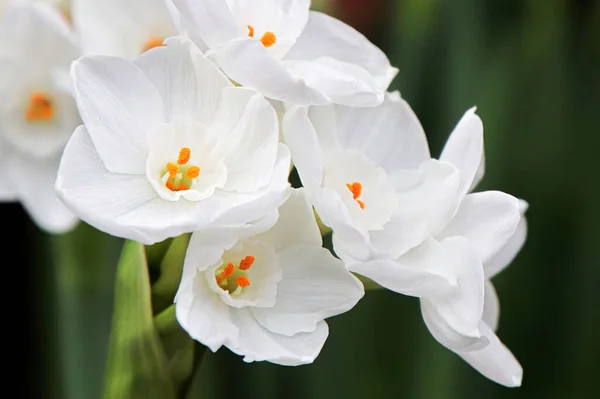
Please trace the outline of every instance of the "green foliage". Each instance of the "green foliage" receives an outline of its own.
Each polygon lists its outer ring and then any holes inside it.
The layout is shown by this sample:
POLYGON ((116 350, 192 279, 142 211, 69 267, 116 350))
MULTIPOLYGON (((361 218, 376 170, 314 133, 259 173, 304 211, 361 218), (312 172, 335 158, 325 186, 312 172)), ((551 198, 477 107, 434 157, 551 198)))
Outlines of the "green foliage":
POLYGON ((115 289, 115 301, 109 353, 105 378, 105 389, 103 397, 107 399, 124 399, 147 398, 165 399, 176 398, 175 391, 169 372, 169 364, 162 347, 153 319, 147 263, 143 245, 135 242, 126 241, 118 264, 115 289))

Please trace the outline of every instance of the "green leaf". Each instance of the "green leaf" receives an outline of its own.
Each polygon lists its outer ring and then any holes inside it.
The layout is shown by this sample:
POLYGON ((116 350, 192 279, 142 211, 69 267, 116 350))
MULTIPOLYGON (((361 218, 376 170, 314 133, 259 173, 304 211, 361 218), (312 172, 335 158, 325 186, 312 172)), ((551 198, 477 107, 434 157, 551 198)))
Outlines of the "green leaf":
POLYGON ((194 342, 187 332, 181 328, 176 318, 175 309, 175 305, 172 305, 155 317, 155 325, 160 337, 167 360, 169 371, 174 385, 179 390, 182 385, 189 379, 192 373, 194 364, 194 342))
POLYGON ((150 296, 150 287, 146 257, 143 245, 132 241, 126 241, 118 264, 115 291, 115 301, 107 367, 105 377, 104 399, 135 399, 139 398, 150 399, 176 399, 175 392, 170 378, 168 364, 154 324, 150 296))
POLYGON ((180 283, 183 270, 183 266, 186 252, 191 236, 190 234, 184 234, 172 240, 168 250, 162 260, 160 268, 160 278, 152 285, 152 303, 155 315, 165 310, 169 306, 173 304, 174 298, 180 283))

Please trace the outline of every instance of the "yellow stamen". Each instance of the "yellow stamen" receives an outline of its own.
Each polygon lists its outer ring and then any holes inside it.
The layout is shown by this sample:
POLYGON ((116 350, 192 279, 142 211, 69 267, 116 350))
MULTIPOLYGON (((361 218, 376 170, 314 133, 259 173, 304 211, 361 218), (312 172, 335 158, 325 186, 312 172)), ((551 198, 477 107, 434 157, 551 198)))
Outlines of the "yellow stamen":
POLYGON ((178 166, 174 164, 169 162, 167 165, 167 168, 169 175, 170 178, 175 178, 178 172, 179 172, 179 168, 178 166))
POLYGON ((226 278, 232 277, 235 271, 235 268, 233 264, 234 263, 228 263, 221 273, 221 277, 226 278))
POLYGON ((184 165, 188 163, 191 155, 191 151, 189 148, 185 147, 181 149, 179 154, 178 161, 177 161, 179 165, 184 165))
POLYGON ((248 278, 247 277, 242 275, 243 276, 239 276, 236 280, 236 284, 240 287, 244 288, 245 287, 250 286, 250 282, 248 278))
POLYGON ((186 173, 187 178, 190 179, 196 178, 199 176, 200 172, 200 168, 197 166, 193 166, 189 167, 186 173))
POLYGON ((250 37, 254 37, 254 30, 253 26, 249 25, 247 25, 249 31, 248 36, 250 37))
POLYGON ((253 264, 255 260, 256 259, 252 256, 246 256, 240 263, 239 268, 244 271, 249 269, 253 264))
POLYGON ((268 48, 274 45, 275 44, 277 39, 275 34, 269 31, 264 34, 260 40, 263 45, 268 48))

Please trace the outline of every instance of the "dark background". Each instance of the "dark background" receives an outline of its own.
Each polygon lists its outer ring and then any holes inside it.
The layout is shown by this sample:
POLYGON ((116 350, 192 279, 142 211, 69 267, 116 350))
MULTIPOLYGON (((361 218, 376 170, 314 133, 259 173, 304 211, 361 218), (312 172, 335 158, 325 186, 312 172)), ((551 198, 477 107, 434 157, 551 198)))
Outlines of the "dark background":
MULTIPOLYGON (((401 72, 391 88, 400 90, 418 114, 436 156, 457 121, 468 108, 476 104, 485 126, 487 173, 480 189, 499 189, 529 201, 529 240, 514 264, 494 280, 503 306, 499 335, 524 366, 523 387, 516 389, 503 388, 485 379, 431 337, 422 322, 417 300, 386 292, 370 292, 353 311, 330 320, 331 335, 315 365, 289 368, 262 363, 248 365, 225 349, 206 357, 205 398, 399 398, 422 399, 502 398, 551 399, 600 397, 597 380, 600 373, 600 173, 598 150, 600 146, 600 1, 588 0, 339 0, 326 3, 327 11, 354 25, 385 50, 401 72)), ((95 399, 101 391, 112 307, 114 270, 122 242, 83 225, 69 235, 50 237, 39 233, 18 205, 0 205, 0 212, 9 241, 4 240, 5 292, 12 293, 3 303, 12 310, 4 325, 20 344, 5 351, 28 349, 24 366, 12 355, 4 360, 19 376, 26 375, 25 388, 38 398, 95 399)))

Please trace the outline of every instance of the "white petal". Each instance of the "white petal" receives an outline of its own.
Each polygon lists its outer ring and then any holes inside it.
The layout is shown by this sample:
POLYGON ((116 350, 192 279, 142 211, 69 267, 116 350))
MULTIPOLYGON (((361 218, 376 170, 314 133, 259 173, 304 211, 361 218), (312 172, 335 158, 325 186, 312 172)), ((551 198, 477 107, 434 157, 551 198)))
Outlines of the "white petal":
POLYGON ((303 186, 310 191, 316 190, 321 184, 323 180, 323 152, 319 144, 319 140, 311 122, 308 117, 308 109, 304 107, 293 107, 286 112, 284 117, 282 126, 285 143, 289 146, 295 166, 303 186))
POLYGON ((76 38, 63 17, 56 9, 48 4, 20 2, 14 2, 6 11, 3 20, 2 32, 3 37, 12 39, 3 41, 3 54, 21 57, 26 53, 28 63, 31 69, 38 69, 43 66, 48 70, 52 68, 68 68, 70 63, 81 55, 78 47, 76 38))
POLYGON ((299 333, 290 337, 274 333, 261 325, 248 309, 237 309, 232 312, 232 317, 239 330, 239 346, 229 347, 233 352, 243 356, 245 362, 267 361, 281 365, 293 366, 312 363, 320 352, 328 336, 328 325, 323 321, 318 324, 316 330, 309 333, 299 333))
POLYGON ((360 66, 373 76, 381 90, 385 91, 399 70, 392 67, 385 54, 360 33, 351 27, 340 21, 323 13, 312 11, 307 24, 302 34, 298 39, 295 46, 291 49, 286 58, 292 60, 312 60, 324 56, 331 57, 343 62, 360 66))
POLYGON ((189 47, 180 43, 173 43, 167 46, 163 46, 150 51, 146 52, 136 59, 135 63, 155 86, 163 100, 165 121, 170 122, 174 121, 182 123, 194 121, 201 108, 197 102, 197 88, 195 67, 192 61, 189 47))
POLYGON ((268 242, 276 251, 280 251, 288 247, 296 245, 310 245, 318 247, 322 246, 322 240, 319 228, 316 221, 312 206, 309 203, 303 188, 292 190, 289 198, 279 209, 279 217, 276 224, 266 232, 258 237, 261 240, 268 242))
POLYGON ((226 115, 237 115, 229 121, 236 124, 227 131, 223 131, 212 125, 210 134, 216 134, 221 142, 226 141, 232 150, 228 152, 224 161, 227 168, 228 176, 227 182, 223 189, 228 191, 245 192, 253 192, 265 186, 270 182, 278 152, 279 132, 279 122, 276 112, 267 100, 256 91, 243 88, 232 88, 224 91, 223 98, 215 120, 226 119, 220 108, 227 108, 226 115), (234 104, 242 107, 231 109, 234 104), (232 96, 236 98, 228 103, 232 96), (246 97, 245 102, 239 100, 246 97))
POLYGON ((482 318, 484 303, 484 286, 483 267, 475 252, 470 246, 466 239, 459 237, 445 239, 441 243, 447 254, 448 259, 454 262, 457 279, 457 286, 452 292, 438 296, 421 299, 421 306, 424 319, 433 336, 442 344, 454 350, 471 350, 479 344, 482 339, 479 329, 479 324, 482 318))
MULTIPOLYGON (((212 222, 212 226, 225 225, 238 225, 257 220, 270 214, 287 200, 290 194, 290 185, 288 181, 288 177, 291 163, 289 151, 285 145, 279 143, 274 171, 269 185, 249 194, 239 194, 221 193, 216 199, 224 202, 225 208, 218 213, 212 222)), ((210 210, 206 210, 210 215, 210 210)))
POLYGON ((381 104, 384 98, 384 91, 378 88, 375 80, 366 70, 359 66, 342 62, 330 57, 321 57, 310 61, 300 60, 287 60, 282 63, 293 76, 301 80, 308 86, 326 97, 330 102, 351 107, 371 107, 381 104))
POLYGON ((167 45, 145 53, 134 62, 156 86, 164 102, 166 119, 170 121, 198 121, 207 126, 211 124, 220 102, 224 88, 234 86, 227 77, 187 39, 176 37, 167 40, 167 45))
POLYGON ((231 345, 236 342, 239 331, 233 322, 230 313, 229 306, 222 302, 219 296, 210 290, 202 272, 197 272, 182 281, 176 300, 176 316, 180 325, 190 336, 215 352, 223 345, 231 345))
POLYGON ((279 253, 279 261, 283 274, 283 279, 277 286, 278 291, 275 305, 271 308, 254 308, 252 311, 256 319, 266 328, 275 333, 291 336, 301 332, 311 332, 316 330, 319 323, 325 319, 349 311, 364 296, 364 289, 360 281, 349 272, 341 261, 332 256, 328 250, 317 246, 297 245, 288 248, 279 253))
POLYGON ((472 246, 476 249, 480 258, 485 262, 496 254, 514 235, 520 220, 519 201, 514 197, 498 191, 488 191, 467 195, 461 205, 457 214, 450 223, 438 236, 440 240, 446 237, 461 236, 467 238, 472 246))
POLYGON ((118 173, 144 173, 147 153, 147 135, 155 130, 164 120, 163 103, 156 88, 138 67, 132 63, 120 58, 103 56, 82 57, 73 63, 72 73, 75 95, 82 119, 107 170, 118 173))
POLYGON ((260 42, 247 38, 233 40, 212 50, 207 55, 216 62, 230 78, 244 86, 255 88, 267 97, 298 105, 323 105, 330 102, 324 95, 309 87, 300 79, 296 77, 278 60, 272 57, 260 42))
POLYGON ((71 13, 74 27, 79 35, 86 54, 96 54, 113 55, 132 60, 145 50, 146 43, 153 37, 164 38, 174 35, 176 31, 165 4, 164 0, 101 0, 71 0, 71 13))
POLYGON ((287 34, 292 37, 297 38, 305 28, 310 14, 309 7, 310 9, 311 0, 275 0, 275 1, 283 12, 290 17, 289 20, 292 23, 288 26, 286 26, 287 34))
POLYGON ((180 31, 190 31, 190 36, 192 39, 199 38, 203 41, 198 43, 201 47, 205 44, 212 47, 238 36, 238 33, 235 21, 227 2, 222 0, 205 0, 201 1, 189 0, 167 0, 167 5, 176 25, 180 31))
POLYGON ((398 202, 397 210, 383 229, 370 231, 371 244, 375 250, 392 258, 397 258, 408 250, 418 245, 425 239, 434 235, 443 228, 451 219, 457 208, 459 199, 457 190, 459 179, 459 174, 453 166, 432 159, 423 163, 419 169, 413 170, 399 170, 390 177, 396 184, 396 198, 398 202))
POLYGON ((449 163, 455 166, 460 171, 461 177, 461 181, 459 190, 462 195, 466 195, 476 180, 476 176, 484 171, 480 168, 483 161, 484 154, 483 133, 483 125, 479 116, 475 114, 477 108, 473 107, 465 113, 448 139, 440 157, 441 161, 449 163))
POLYGON ((105 168, 86 130, 83 126, 77 129, 65 150, 59 170, 56 184, 60 196, 70 209, 83 220, 95 227, 112 235, 138 241, 147 244, 152 244, 180 234, 197 230, 209 224, 227 206, 216 201, 201 201, 197 202, 181 201, 173 202, 160 199, 144 175, 133 175, 112 173, 105 168))
POLYGON ((481 332, 487 339, 490 343, 484 348, 479 350, 466 352, 457 353, 476 370, 491 380, 508 387, 518 387, 522 384, 523 370, 518 361, 510 351, 498 338, 489 327, 483 323, 480 327, 481 332))
POLYGON ((500 314, 500 310, 499 299, 496 291, 492 283, 488 280, 485 284, 484 307, 482 319, 485 324, 490 327, 494 331, 496 331, 498 326, 500 314))
POLYGON ((514 234, 504 246, 493 256, 484 262, 484 271, 486 275, 486 278, 492 278, 507 267, 515 258, 524 245, 527 237, 527 233, 528 229, 527 220, 524 214, 526 211, 528 206, 527 202, 520 200, 519 203, 519 207, 521 214, 521 218, 514 234))
POLYGON ((330 188, 324 188, 310 194, 311 200, 319 217, 324 225, 330 227, 334 233, 334 238, 339 235, 340 241, 344 242, 345 248, 349 255, 357 259, 365 259, 370 255, 368 244, 369 237, 367 232, 355 225, 345 204, 338 192, 330 188))
POLYGON ((336 116, 338 137, 344 148, 359 150, 389 174, 399 169, 416 169, 424 162, 431 158, 426 137, 420 122, 406 101, 387 92, 384 102, 380 105, 372 108, 349 108, 340 106, 336 107, 336 116))
POLYGON ((45 160, 38 160, 27 157, 17 152, 13 152, 9 158, 9 171, 13 174, 19 174, 11 179, 15 190, 22 204, 37 225, 45 231, 54 234, 68 232, 76 226, 78 219, 67 208, 58 197, 54 188, 59 161, 58 158, 45 160))
POLYGON ((310 191, 314 191, 321 185, 323 176, 324 158, 316 132, 308 117, 308 109, 305 107, 293 107, 287 111, 284 117, 282 127, 284 139, 291 152, 293 161, 303 185, 310 191))
POLYGON ((446 253, 439 243, 432 239, 428 239, 419 246, 413 249, 398 259, 378 259, 366 262, 358 262, 347 257, 340 242, 334 239, 334 248, 336 252, 346 263, 349 270, 369 278, 382 286, 395 292, 410 296, 423 297, 440 295, 453 290, 456 285, 456 276, 452 265, 449 261, 446 253))

